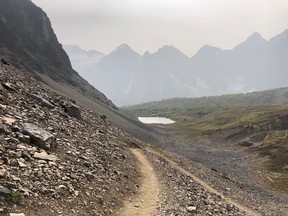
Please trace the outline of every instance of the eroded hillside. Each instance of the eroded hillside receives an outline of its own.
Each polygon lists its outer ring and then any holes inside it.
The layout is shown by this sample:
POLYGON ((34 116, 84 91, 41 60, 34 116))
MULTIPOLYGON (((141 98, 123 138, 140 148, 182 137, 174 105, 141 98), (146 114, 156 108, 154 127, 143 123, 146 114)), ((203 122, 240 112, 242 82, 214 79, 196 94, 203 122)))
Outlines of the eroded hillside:
POLYGON ((113 215, 113 211, 118 207, 122 199, 136 190, 138 175, 132 158, 127 150, 127 135, 111 124, 107 117, 98 113, 80 108, 72 101, 67 98, 60 96, 38 82, 33 78, 23 75, 21 71, 9 66, 5 65, 0 68, 0 165, 0 195, 6 197, 0 201, 1 215, 9 212, 18 211, 23 212, 27 215, 40 215, 44 212, 48 215, 113 215))

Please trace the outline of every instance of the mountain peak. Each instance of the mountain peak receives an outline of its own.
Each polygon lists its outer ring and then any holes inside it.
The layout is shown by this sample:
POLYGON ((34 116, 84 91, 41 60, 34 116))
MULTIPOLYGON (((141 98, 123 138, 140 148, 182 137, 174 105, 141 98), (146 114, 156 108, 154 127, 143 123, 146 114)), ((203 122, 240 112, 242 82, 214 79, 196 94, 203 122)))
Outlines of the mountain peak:
POLYGON ((255 32, 250 36, 246 39, 246 40, 235 47, 234 46, 234 50, 248 50, 250 53, 251 49, 258 50, 259 48, 261 49, 265 46, 264 44, 268 42, 263 38, 261 34, 257 32, 255 32))
POLYGON ((115 51, 120 50, 132 50, 130 46, 124 43, 122 44, 117 47, 116 47, 115 51))
POLYGON ((177 53, 182 52, 175 47, 171 45, 164 45, 164 46, 158 49, 156 53, 166 52, 164 53, 171 52, 169 53, 174 52, 179 52, 177 53))
POLYGON ((248 37, 246 41, 266 41, 262 36, 260 33, 256 32, 255 32, 250 36, 248 37))
POLYGON ((108 55, 115 55, 130 56, 135 56, 140 57, 140 54, 139 54, 132 49, 129 45, 122 43, 124 44, 119 45, 113 52, 108 55))
POLYGON ((169 57, 167 56, 173 57, 177 57, 175 56, 182 58, 188 58, 187 56, 178 49, 175 47, 171 45, 164 45, 164 46, 158 49, 157 52, 156 52, 151 55, 161 56, 165 57, 163 56, 169 57))
POLYGON ((205 45, 201 47, 198 51, 195 56, 206 56, 210 55, 208 56, 214 55, 212 56, 217 55, 218 55, 224 50, 222 50, 219 48, 206 44, 205 45))

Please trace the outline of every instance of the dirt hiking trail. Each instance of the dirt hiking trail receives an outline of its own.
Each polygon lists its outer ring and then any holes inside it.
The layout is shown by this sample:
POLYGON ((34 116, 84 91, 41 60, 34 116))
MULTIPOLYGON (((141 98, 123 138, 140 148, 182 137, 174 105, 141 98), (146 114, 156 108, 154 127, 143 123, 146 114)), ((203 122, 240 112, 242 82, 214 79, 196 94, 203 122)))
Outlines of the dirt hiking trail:
POLYGON ((156 215, 157 211, 157 202, 159 201, 160 191, 160 185, 157 178, 152 166, 144 155, 141 150, 135 149, 131 149, 132 154, 135 156, 138 162, 138 167, 141 174, 141 181, 138 194, 130 200, 124 202, 124 207, 120 211, 119 215, 126 216, 143 216, 156 215))
POLYGON ((154 150, 154 149, 147 147, 146 146, 145 150, 164 159, 175 169, 181 172, 186 175, 191 177, 194 181, 201 185, 205 188, 212 193, 213 193, 222 197, 222 199, 231 204, 235 206, 246 213, 247 215, 254 216, 260 216, 260 214, 249 208, 245 206, 244 206, 237 202, 227 197, 226 197, 221 193, 209 185, 205 182, 194 175, 188 171, 179 166, 177 163, 171 160, 159 152, 154 150))

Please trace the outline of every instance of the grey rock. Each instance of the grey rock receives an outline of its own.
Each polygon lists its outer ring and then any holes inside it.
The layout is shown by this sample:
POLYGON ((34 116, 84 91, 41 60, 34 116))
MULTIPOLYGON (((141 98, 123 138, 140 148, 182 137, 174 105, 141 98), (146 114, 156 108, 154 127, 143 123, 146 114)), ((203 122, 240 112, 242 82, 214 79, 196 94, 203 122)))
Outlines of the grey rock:
POLYGON ((25 123, 23 126, 23 132, 25 135, 29 135, 32 143, 40 147, 41 148, 49 150, 52 149, 56 148, 56 142, 54 142, 55 138, 53 135, 39 127, 33 124, 29 123, 25 123))
POLYGON ((191 213, 196 211, 198 209, 194 206, 189 206, 185 209, 187 209, 187 211, 191 213))
POLYGON ((29 144, 30 142, 30 136, 29 135, 25 135, 19 132, 16 132, 16 134, 20 142, 29 144))
POLYGON ((8 196, 9 195, 12 193, 9 189, 5 187, 0 185, 0 195, 8 196))
POLYGON ((2 83, 2 86, 6 89, 12 91, 16 91, 14 87, 11 83, 5 82, 6 83, 2 83))
POLYGON ((42 160, 55 161, 59 160, 59 158, 54 155, 50 154, 48 154, 44 151, 40 152, 39 154, 39 152, 35 152, 33 156, 34 158, 42 160))
POLYGON ((20 128, 16 125, 13 125, 11 128, 12 131, 15 132, 20 132, 20 128))
POLYGON ((0 134, 4 134, 5 133, 5 129, 3 123, 0 122, 0 134))
POLYGON ((27 151, 23 151, 21 157, 26 159, 31 160, 31 156, 29 152, 27 151))
POLYGON ((3 168, 1 169, 0 170, 0 178, 5 178, 7 175, 7 170, 3 168))
POLYGON ((19 167, 24 168, 28 166, 24 163, 20 161, 18 161, 18 163, 19 167))
POLYGON ((43 106, 48 107, 46 108, 53 109, 54 107, 54 105, 53 105, 47 100, 41 96, 40 95, 32 94, 32 98, 36 101, 43 106))
POLYGON ((75 118, 79 120, 83 120, 80 109, 75 104, 71 103, 69 105, 68 103, 65 107, 65 111, 69 114, 68 115, 75 118))

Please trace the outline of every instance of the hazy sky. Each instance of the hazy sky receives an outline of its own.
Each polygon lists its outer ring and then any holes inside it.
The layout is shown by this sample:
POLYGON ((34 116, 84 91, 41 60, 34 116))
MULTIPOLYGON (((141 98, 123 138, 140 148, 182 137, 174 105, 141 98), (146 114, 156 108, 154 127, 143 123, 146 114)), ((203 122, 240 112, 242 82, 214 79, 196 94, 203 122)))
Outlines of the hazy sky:
POLYGON ((86 49, 95 49, 103 52, 107 54, 120 44, 125 43, 129 44, 134 50, 142 54, 147 50, 153 52, 164 45, 173 45, 189 56, 193 54, 202 46, 206 44, 216 46, 220 48, 227 49, 231 48, 243 41, 254 32, 260 32, 264 38, 269 39, 288 28, 288 0, 31 0, 37 5, 41 7, 48 15, 52 23, 53 28, 62 44, 74 44, 86 49))

